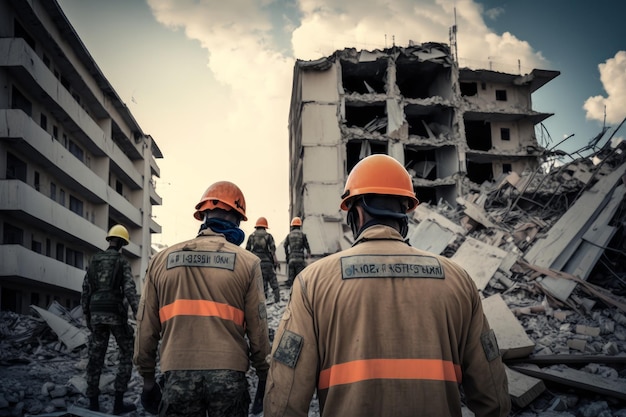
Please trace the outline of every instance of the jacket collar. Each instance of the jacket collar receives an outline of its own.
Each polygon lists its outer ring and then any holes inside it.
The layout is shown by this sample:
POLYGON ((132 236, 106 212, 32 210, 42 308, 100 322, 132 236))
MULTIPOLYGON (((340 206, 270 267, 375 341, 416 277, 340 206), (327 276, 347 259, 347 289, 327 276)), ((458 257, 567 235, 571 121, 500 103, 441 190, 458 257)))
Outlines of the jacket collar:
POLYGON ((395 229, 389 226, 377 224, 378 225, 373 225, 363 230, 354 243, 353 246, 359 243, 370 240, 397 240, 403 242, 405 240, 399 232, 395 229))

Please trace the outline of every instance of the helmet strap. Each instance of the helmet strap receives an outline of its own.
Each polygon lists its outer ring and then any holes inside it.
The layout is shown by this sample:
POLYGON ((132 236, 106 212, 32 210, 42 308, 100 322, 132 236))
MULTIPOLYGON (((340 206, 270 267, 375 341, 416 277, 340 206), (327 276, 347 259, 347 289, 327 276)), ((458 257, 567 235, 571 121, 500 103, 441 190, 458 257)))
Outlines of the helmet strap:
MULTIPOLYGON (((352 205, 348 213, 348 223, 352 230, 355 239, 365 228, 375 224, 388 224, 383 220, 392 220, 397 222, 397 228, 402 237, 405 238, 408 233, 408 215, 405 213, 375 207, 367 204, 365 195, 359 201, 362 208, 372 219, 364 223, 360 229, 356 230, 358 226, 354 224, 349 224, 352 219, 349 212, 356 211, 356 204, 352 205)), ((353 216, 358 216, 358 214, 354 214, 353 216)))

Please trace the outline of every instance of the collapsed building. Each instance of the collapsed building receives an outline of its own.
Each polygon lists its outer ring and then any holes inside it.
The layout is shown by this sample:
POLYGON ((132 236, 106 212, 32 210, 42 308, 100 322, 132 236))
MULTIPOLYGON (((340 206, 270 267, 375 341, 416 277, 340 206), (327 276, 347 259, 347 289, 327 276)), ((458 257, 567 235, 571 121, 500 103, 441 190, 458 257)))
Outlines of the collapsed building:
POLYGON ((523 76, 484 70, 458 69, 447 45, 434 43, 371 51, 341 50, 328 57, 312 61, 297 61, 294 70, 289 122, 290 170, 290 215, 303 217, 303 229, 309 238, 313 254, 319 256, 335 252, 349 244, 344 237, 343 219, 336 200, 327 196, 341 196, 346 178, 352 167, 366 155, 378 153, 388 154, 402 162, 412 175, 416 193, 421 202, 434 204, 442 200, 454 205, 457 198, 486 181, 491 181, 503 174, 537 168, 542 154, 535 132, 535 126, 553 114, 533 111, 531 94, 559 75, 559 71, 535 70, 523 76))
POLYGON ((56 0, 0 0, 0 128, 0 310, 28 313, 30 305, 45 307, 56 300, 68 309, 79 304, 85 270, 93 254, 106 247, 105 237, 110 227, 120 222, 130 232, 130 244, 124 247, 124 255, 129 259, 138 288, 152 252, 151 235, 162 231, 152 216, 152 207, 163 203, 155 188, 155 179, 161 175, 156 159, 163 156, 154 138, 144 132, 103 74, 70 23, 56 0))

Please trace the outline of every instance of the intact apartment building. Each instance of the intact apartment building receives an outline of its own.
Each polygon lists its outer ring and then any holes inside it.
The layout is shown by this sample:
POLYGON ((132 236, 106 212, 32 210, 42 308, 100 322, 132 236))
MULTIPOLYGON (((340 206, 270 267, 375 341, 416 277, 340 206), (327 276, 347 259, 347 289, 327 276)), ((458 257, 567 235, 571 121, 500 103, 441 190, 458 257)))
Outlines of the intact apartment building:
POLYGON ((352 238, 345 227, 345 214, 338 208, 346 177, 354 165, 365 156, 380 153, 390 155, 402 163, 412 175, 414 188, 420 201, 435 205, 442 200, 455 207, 457 199, 486 182, 511 172, 522 173, 526 168, 533 169, 539 165, 542 150, 536 138, 535 126, 553 114, 533 111, 531 94, 558 75, 559 71, 535 70, 525 75, 459 68, 447 45, 437 42, 371 51, 348 49, 337 51, 331 56, 312 61, 297 61, 294 70, 289 122, 290 170, 290 215, 303 217, 303 231, 308 235, 313 255, 320 256, 338 251, 349 245, 352 238))
POLYGON ((124 255, 130 260, 138 291, 151 254, 151 233, 160 233, 161 227, 152 219, 152 207, 163 202, 155 190, 155 179, 161 175, 156 160, 163 157, 155 140, 143 131, 92 58, 56 0, 0 0, 0 309, 28 314, 30 304, 46 308, 54 301, 69 309, 79 305, 83 279, 92 255, 107 247, 106 234, 112 225, 121 223, 129 230, 131 243, 123 249, 124 255))

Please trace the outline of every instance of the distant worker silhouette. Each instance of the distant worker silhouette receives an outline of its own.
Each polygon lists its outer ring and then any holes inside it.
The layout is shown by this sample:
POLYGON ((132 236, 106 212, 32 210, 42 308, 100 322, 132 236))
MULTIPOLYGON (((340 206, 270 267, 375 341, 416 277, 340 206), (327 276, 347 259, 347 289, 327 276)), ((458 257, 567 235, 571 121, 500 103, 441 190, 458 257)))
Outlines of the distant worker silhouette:
POLYGON ((255 230, 248 238, 245 248, 253 253, 261 259, 261 267, 263 276, 264 290, 267 298, 269 298, 268 290, 268 286, 272 288, 274 299, 277 304, 280 300, 280 294, 279 287, 275 270, 279 268, 279 264, 275 253, 276 247, 273 236, 267 232, 268 226, 268 220, 264 217, 259 217, 255 225, 255 230))
POLYGON ((306 235, 301 229, 302 225, 302 221, 300 217, 294 217, 292 220, 290 225, 291 229, 284 241, 284 248, 288 266, 288 276, 287 283, 288 287, 291 287, 294 279, 306 266, 306 261, 310 256, 310 249, 308 240, 306 235))
POLYGON ((100 411, 99 398, 99 382, 111 333, 114 336, 119 349, 119 364, 115 382, 115 396, 113 414, 118 415, 136 410, 135 404, 124 403, 123 398, 132 374, 132 364, 134 333, 128 322, 128 306, 124 302, 124 298, 136 316, 138 306, 138 298, 130 264, 121 254, 121 248, 130 243, 128 230, 120 224, 112 226, 105 239, 110 243, 108 249, 95 254, 92 258, 83 282, 81 304, 88 327, 91 331, 87 369, 87 387, 86 394, 90 401, 89 410, 100 411))

